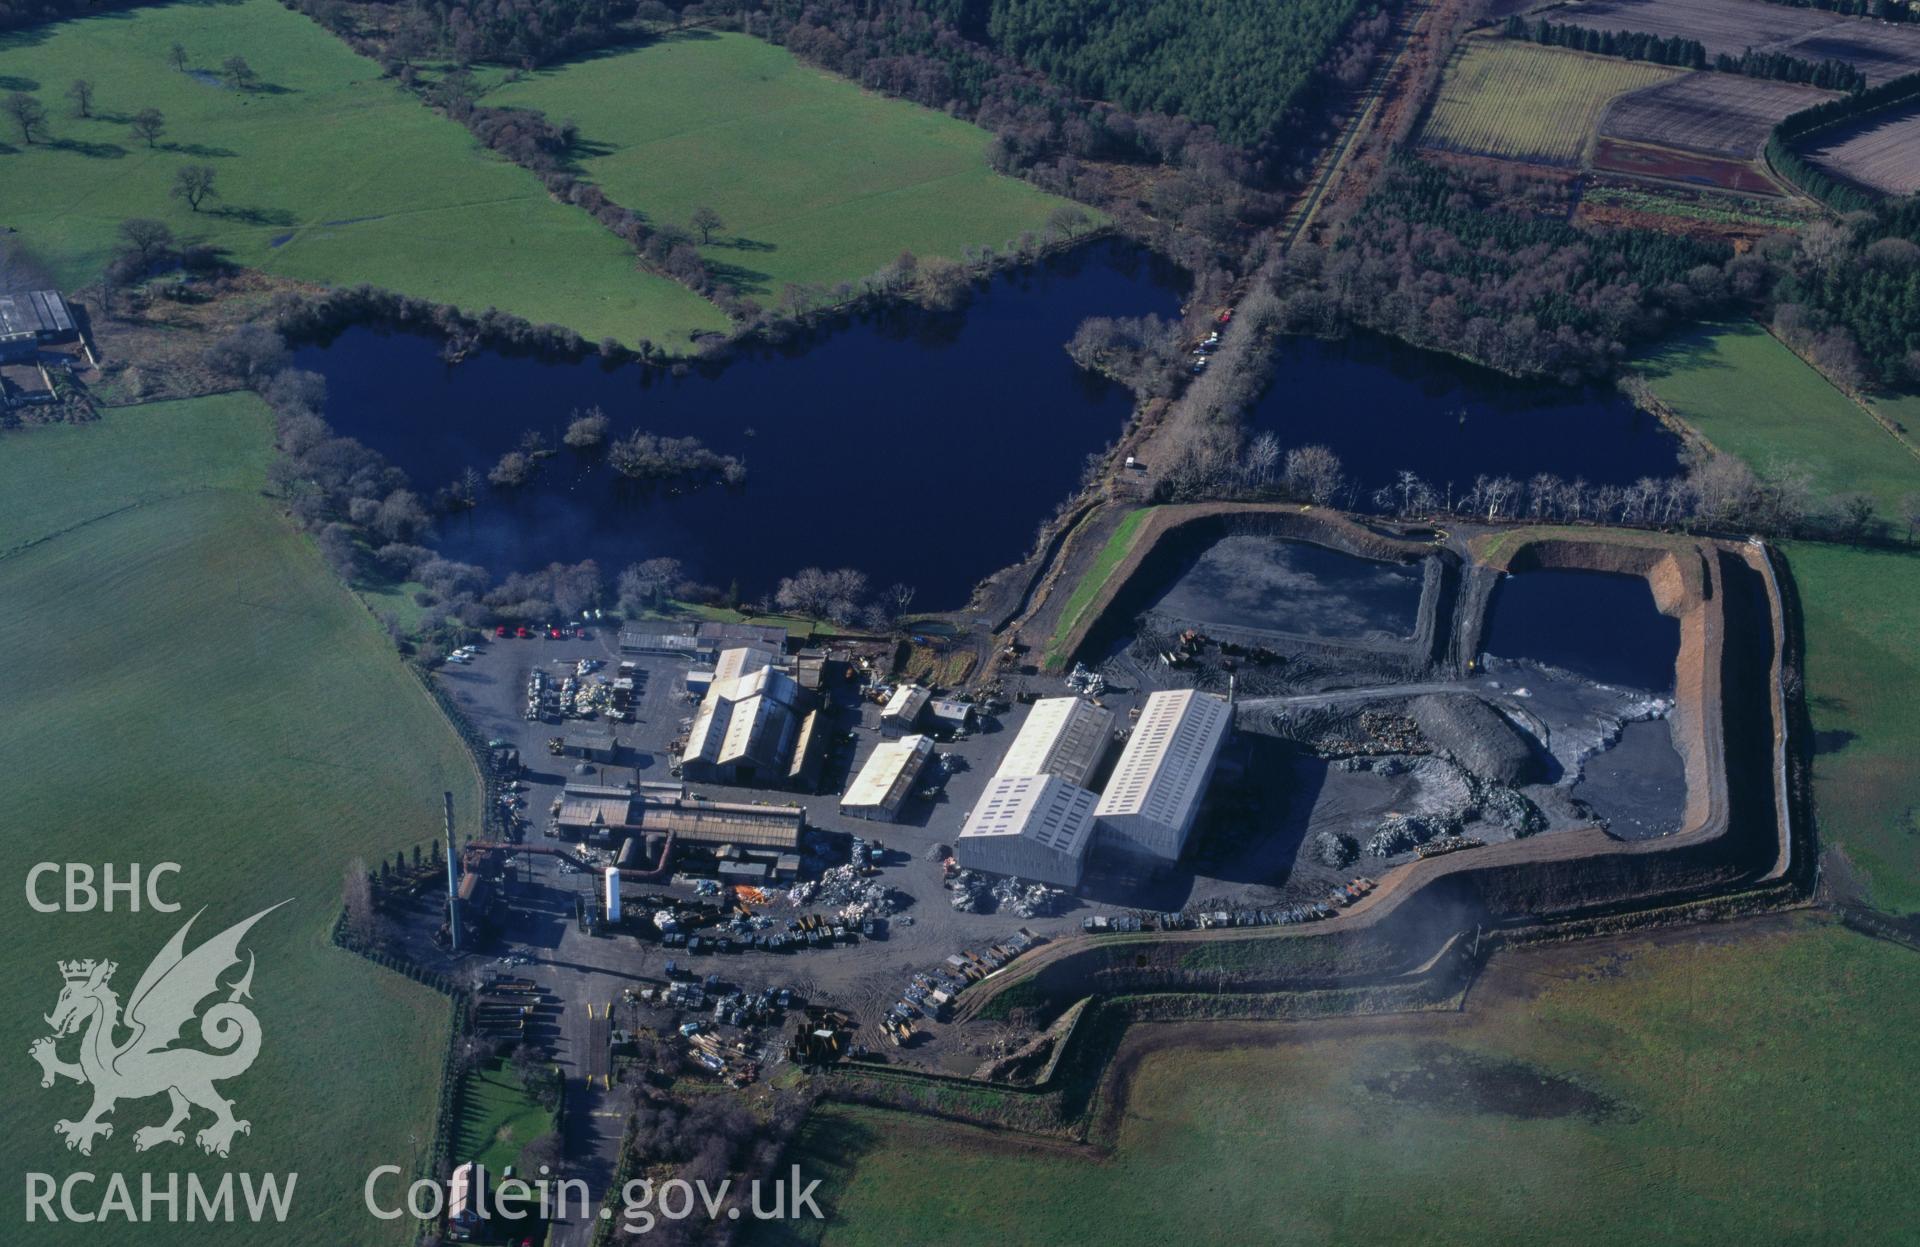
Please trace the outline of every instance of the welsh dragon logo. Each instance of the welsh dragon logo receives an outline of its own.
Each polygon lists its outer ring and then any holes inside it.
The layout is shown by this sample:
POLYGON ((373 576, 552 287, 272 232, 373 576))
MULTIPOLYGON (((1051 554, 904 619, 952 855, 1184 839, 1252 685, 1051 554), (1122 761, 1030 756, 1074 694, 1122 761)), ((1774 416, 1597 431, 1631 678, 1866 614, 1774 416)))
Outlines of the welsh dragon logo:
POLYGON ((124 1018, 110 982, 117 964, 90 959, 58 963, 65 983, 52 1014, 43 1018, 54 1033, 33 1042, 28 1053, 41 1067, 43 1089, 62 1076, 93 1087, 93 1105, 82 1120, 60 1120, 54 1128, 70 1148, 90 1156, 97 1138, 112 1136, 113 1124, 102 1120, 121 1101, 167 1094, 172 1107, 164 1123, 139 1128, 134 1134, 135 1151, 186 1141, 181 1127, 196 1106, 214 1114, 215 1121, 196 1133, 196 1141, 207 1153, 227 1157, 235 1134, 250 1133, 250 1123, 233 1115, 233 1102, 221 1096, 214 1083, 246 1072, 259 1053, 261 1028, 255 1013, 239 1001, 249 998, 254 966, 249 952, 245 974, 223 987, 219 978, 240 960, 239 944, 249 929, 277 905, 239 922, 186 953, 186 937, 199 913, 188 919, 142 974, 128 998, 124 1018), (201 1040, 214 1051, 172 1046, 197 1015, 201 1040), (57 1050, 60 1041, 83 1030, 77 1064, 60 1060, 57 1050), (224 989, 228 995, 200 1012, 203 1002, 224 989))

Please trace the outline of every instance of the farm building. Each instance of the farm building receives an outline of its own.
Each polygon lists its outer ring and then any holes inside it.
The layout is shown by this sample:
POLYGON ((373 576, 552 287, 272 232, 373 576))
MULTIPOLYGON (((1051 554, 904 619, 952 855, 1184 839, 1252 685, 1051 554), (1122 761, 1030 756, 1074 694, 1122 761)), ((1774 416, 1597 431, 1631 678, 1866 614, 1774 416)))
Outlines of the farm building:
POLYGON ((896 735, 912 732, 917 726, 921 716, 932 698, 930 690, 916 684, 908 683, 898 686, 884 706, 881 716, 881 727, 884 732, 896 735))
POLYGON ((928 715, 934 728, 956 734, 972 731, 976 725, 975 711, 972 704, 952 699, 936 698, 929 703, 928 715))
POLYGON ((1232 710, 1224 698, 1189 690, 1152 693, 1095 810, 1103 846, 1165 861, 1177 860, 1183 850, 1231 723, 1232 710))
POLYGON ((1095 826, 1096 795, 1055 776, 996 776, 974 808, 955 843, 956 858, 963 867, 1071 888, 1079 886, 1095 826))
POLYGON ((925 735, 910 735, 900 739, 879 743, 840 801, 840 812, 847 816, 880 821, 893 821, 933 753, 933 741, 925 735))
POLYGON ((613 762, 617 757, 622 746, 610 728, 581 727, 570 730, 561 736, 562 753, 567 756, 578 757, 600 762, 613 762))
POLYGON ((792 761, 806 696, 786 672, 768 665, 765 652, 751 647, 736 647, 717 657, 715 676, 693 722, 681 760, 682 768, 692 777, 726 784, 785 783, 792 761))
POLYGON ((33 291, 0 294, 0 359, 31 358, 40 345, 73 341, 78 337, 77 327, 62 295, 55 291, 33 291))
POLYGON ((1103 759, 1112 740, 1115 724, 1114 714, 1079 697, 1044 698, 1036 702, 1003 759, 996 776, 1052 775, 1078 787, 1087 787, 1103 759))

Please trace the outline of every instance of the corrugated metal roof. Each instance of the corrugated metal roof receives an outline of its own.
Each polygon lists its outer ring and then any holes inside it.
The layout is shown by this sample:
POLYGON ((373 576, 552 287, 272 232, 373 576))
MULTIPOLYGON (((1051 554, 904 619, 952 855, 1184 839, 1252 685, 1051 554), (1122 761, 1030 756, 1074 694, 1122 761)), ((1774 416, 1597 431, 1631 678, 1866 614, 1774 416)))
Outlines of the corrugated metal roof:
POLYGON ((1201 796, 1205 777, 1228 728, 1231 711, 1223 698, 1190 690, 1156 692, 1150 696, 1095 811, 1100 817, 1138 816, 1168 827, 1182 827, 1201 796))
POLYGON ((1046 698, 1035 703, 995 775, 1056 775, 1075 786, 1086 787, 1110 745, 1115 723, 1114 714, 1077 697, 1046 698))
POLYGON ((0 337, 31 334, 62 335, 74 332, 75 326, 63 297, 55 291, 33 291, 0 294, 0 337))
POLYGON ((923 735, 912 735, 878 744, 840 802, 842 807, 894 809, 902 802, 933 751, 932 739, 923 735))

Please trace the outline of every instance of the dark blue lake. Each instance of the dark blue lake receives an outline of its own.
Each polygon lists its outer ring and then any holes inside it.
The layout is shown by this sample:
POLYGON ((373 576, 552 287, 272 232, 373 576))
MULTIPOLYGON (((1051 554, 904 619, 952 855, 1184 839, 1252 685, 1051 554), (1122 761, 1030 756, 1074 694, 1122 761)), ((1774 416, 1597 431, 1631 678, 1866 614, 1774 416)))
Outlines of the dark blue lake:
POLYGON ((1679 641, 1679 621, 1658 611, 1649 584, 1639 576, 1577 570, 1528 570, 1502 579, 1493 591, 1484 644, 1485 652, 1502 658, 1534 660, 1606 683, 1659 693, 1673 690, 1679 641))
POLYGON ((1340 340, 1289 338, 1281 340, 1273 381, 1249 415, 1249 435, 1272 431, 1283 450, 1315 442, 1331 447, 1360 491, 1351 505, 1366 508, 1369 494, 1409 469, 1446 496, 1449 482, 1455 496, 1470 489, 1477 474, 1525 479, 1542 472, 1596 484, 1628 484, 1643 476, 1668 477, 1679 472, 1680 439, 1612 389, 1517 381, 1497 372, 1370 334, 1356 334, 1340 340))
POLYGON ((297 365, 326 375, 331 424, 388 456, 426 496, 474 466, 483 473, 534 428, 556 447, 573 413, 597 405, 611 417, 615 438, 640 428, 659 435, 693 436, 746 462, 746 485, 679 491, 643 486, 567 451, 545 461, 540 478, 517 492, 489 492, 476 511, 441 520, 438 547, 448 556, 505 572, 594 557, 609 580, 628 563, 664 554, 682 559, 690 576, 723 587, 735 579, 750 600, 802 566, 857 567, 879 587, 902 581, 918 588, 917 609, 958 608, 979 579, 1025 555, 1039 522, 1077 486, 1086 456, 1118 437, 1133 408, 1128 391, 1076 367, 1062 349, 1081 321, 1091 315, 1177 315, 1186 275, 1126 244, 1099 243, 1031 269, 997 278, 958 315, 899 312, 854 319, 785 348, 759 350, 722 368, 675 377, 633 366, 608 369, 595 360, 564 364, 484 353, 448 367, 431 337, 357 327, 297 353, 297 365))

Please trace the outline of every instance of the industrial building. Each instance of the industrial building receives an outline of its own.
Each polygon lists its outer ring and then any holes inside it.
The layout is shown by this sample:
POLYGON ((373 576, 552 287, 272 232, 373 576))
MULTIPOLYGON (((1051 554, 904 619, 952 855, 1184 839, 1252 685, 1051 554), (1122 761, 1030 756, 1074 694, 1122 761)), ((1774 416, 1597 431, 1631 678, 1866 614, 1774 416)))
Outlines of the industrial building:
POLYGON ((598 762, 609 763, 616 761, 622 746, 610 728, 579 727, 567 731, 561 737, 561 751, 565 756, 579 757, 598 762))
POLYGON ((785 784, 789 779, 802 720, 809 699, 789 674, 771 664, 766 651, 753 645, 732 648, 717 656, 713 679, 694 719, 680 761, 684 773, 693 778, 729 784, 785 784))
POLYGON ((900 739, 881 742, 873 751, 840 802, 840 812, 847 816, 880 821, 894 821, 933 753, 933 741, 925 735, 910 735, 900 739))
POLYGON ((903 735, 914 731, 932 696, 930 690, 917 684, 905 683, 897 686, 882 710, 880 721, 882 731, 892 735, 903 735))
POLYGON ((1008 776, 994 777, 955 842, 956 859, 966 868, 1039 881, 1070 889, 1079 885, 1095 830, 1095 794, 1053 775, 1008 776))
POLYGON ((1076 696, 1041 699, 1035 703, 997 770, 996 776, 1053 775, 1077 787, 1088 788, 1112 741, 1116 720, 1113 713, 1076 696))
POLYGON ((977 724, 975 709, 971 703, 945 698, 935 698, 929 703, 928 714, 932 726, 953 735, 961 735, 973 731, 977 724))
MULTIPOLYGON (((662 789, 638 790, 624 786, 568 783, 554 807, 555 829, 564 836, 608 845, 632 837, 663 844, 668 836, 676 846, 716 850, 729 846, 765 854, 790 854, 798 851, 804 826, 804 811, 798 807, 710 801, 662 789)), ((656 853, 641 853, 642 860, 657 860, 656 853)))
POLYGON ((74 341, 78 336, 78 330, 63 296, 55 291, 33 291, 0 294, 0 360, 33 358, 40 345, 74 341))
POLYGON ((777 654, 784 652, 788 636, 786 630, 780 626, 706 621, 697 624, 656 621, 640 621, 620 633, 619 644, 622 652, 632 654, 659 654, 686 657, 711 664, 726 650, 744 646, 768 649, 777 654))
POLYGON ((1224 698, 1189 690, 1154 692, 1149 698, 1095 810, 1102 847, 1169 862, 1181 856, 1231 724, 1231 707, 1224 698))

